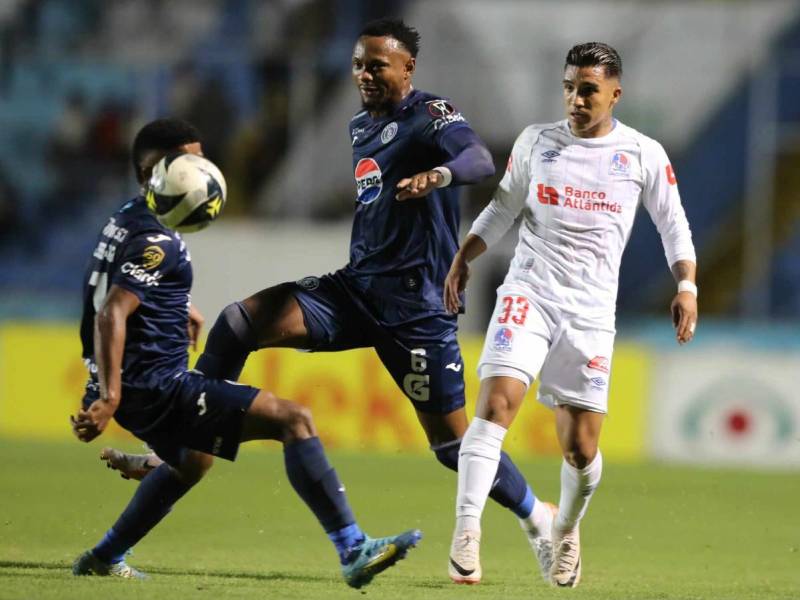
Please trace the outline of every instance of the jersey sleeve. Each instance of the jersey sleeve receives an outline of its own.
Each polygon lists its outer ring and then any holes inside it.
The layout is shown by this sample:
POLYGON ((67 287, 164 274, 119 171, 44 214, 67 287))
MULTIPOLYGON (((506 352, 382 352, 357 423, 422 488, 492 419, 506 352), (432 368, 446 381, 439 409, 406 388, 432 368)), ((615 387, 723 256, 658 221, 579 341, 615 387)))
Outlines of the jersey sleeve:
POLYGON ((524 207, 530 182, 530 175, 529 168, 533 134, 529 128, 522 132, 515 142, 508 160, 506 170, 490 202, 475 220, 469 233, 479 236, 489 247, 499 241, 514 222, 524 207))
POLYGON ((421 122, 420 127, 420 134, 429 144, 442 147, 442 139, 445 134, 457 130, 472 130, 470 125, 462 113, 445 98, 430 99, 423 103, 417 114, 421 122))
POLYGON ((494 174, 494 166, 491 154, 485 144, 474 131, 461 113, 446 99, 441 98, 426 101, 419 110, 421 125, 421 135, 425 143, 436 147, 449 159, 439 166, 446 168, 450 173, 446 177, 447 185, 460 185, 477 183, 494 174))
POLYGON ((643 204, 650 215, 660 235, 669 267, 681 260, 697 261, 690 228, 681 201, 676 176, 663 147, 655 141, 647 140, 647 144, 643 144, 642 161, 644 172, 643 204))
POLYGON ((158 287, 162 279, 172 271, 180 263, 180 248, 176 238, 157 232, 138 234, 130 239, 126 244, 117 260, 110 279, 111 285, 117 285, 133 293, 141 300, 152 290, 158 287))

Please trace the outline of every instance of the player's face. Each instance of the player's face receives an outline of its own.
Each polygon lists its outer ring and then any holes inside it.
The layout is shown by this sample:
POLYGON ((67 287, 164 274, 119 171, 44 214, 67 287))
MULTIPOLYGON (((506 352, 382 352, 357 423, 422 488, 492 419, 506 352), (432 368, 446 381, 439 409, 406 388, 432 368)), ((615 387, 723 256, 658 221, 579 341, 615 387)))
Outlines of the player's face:
POLYGON ((415 60, 405 48, 393 37, 364 36, 358 39, 353 52, 352 63, 352 76, 361 97, 364 108, 371 112, 382 112, 403 99, 411 89, 411 80, 415 66, 415 60))
POLYGON ((168 152, 164 152, 159 150, 153 150, 145 152, 139 163, 139 179, 140 183, 144 183, 149 180, 154 166, 168 153, 188 153, 203 156, 202 146, 200 142, 192 142, 174 148, 168 152))
POLYGON ((572 132, 579 137, 596 137, 604 135, 610 132, 612 128, 612 112, 622 93, 619 79, 615 77, 607 77, 603 66, 586 67, 568 66, 564 71, 563 88, 566 113, 572 132))

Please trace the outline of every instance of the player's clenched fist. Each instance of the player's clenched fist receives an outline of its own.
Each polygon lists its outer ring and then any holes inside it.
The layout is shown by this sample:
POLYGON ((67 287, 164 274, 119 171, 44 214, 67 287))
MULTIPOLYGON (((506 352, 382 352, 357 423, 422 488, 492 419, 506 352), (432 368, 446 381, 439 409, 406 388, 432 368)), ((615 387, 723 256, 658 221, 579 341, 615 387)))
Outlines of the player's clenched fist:
POLYGON ((106 428, 115 411, 115 407, 111 403, 101 399, 93 401, 87 410, 79 410, 77 418, 71 415, 70 419, 73 431, 77 438, 84 442, 88 442, 99 436, 106 428))
POLYGON ((397 200, 402 201, 411 198, 418 198, 426 195, 443 181, 443 176, 439 171, 433 170, 419 173, 409 178, 402 179, 397 185, 399 192, 396 196, 397 200))

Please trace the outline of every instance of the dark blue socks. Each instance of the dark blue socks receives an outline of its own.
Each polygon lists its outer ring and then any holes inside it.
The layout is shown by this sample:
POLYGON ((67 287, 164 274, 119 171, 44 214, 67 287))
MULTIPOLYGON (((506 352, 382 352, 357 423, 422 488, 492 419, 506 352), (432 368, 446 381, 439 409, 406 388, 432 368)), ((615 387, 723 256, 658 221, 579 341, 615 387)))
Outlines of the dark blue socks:
POLYGON ((363 541, 365 536, 356 523, 344 492, 344 487, 339 480, 335 471, 328 462, 319 438, 314 437, 284 445, 285 466, 289 480, 295 490, 315 515, 333 543, 339 553, 340 559, 344 560, 347 551, 363 541))
POLYGON ((169 513, 174 503, 182 497, 192 486, 182 482, 166 463, 161 465, 144 477, 127 507, 99 544, 92 551, 95 556, 106 563, 113 563, 121 561, 128 550, 140 540, 169 513))
MULTIPOLYGON (((494 500, 503 506, 511 510, 520 518, 527 518, 531 513, 535 498, 531 489, 520 472, 506 453, 502 452, 495 480, 489 495, 494 500)), ((458 458, 461 441, 457 440, 447 444, 441 445, 434 450, 436 457, 441 464, 454 471, 458 471, 458 458)))
POLYGON ((225 379, 233 381, 238 380, 249 353, 257 349, 257 339, 252 327, 252 320, 241 302, 237 302, 229 305, 221 312, 215 323, 209 332, 204 351, 195 365, 195 369, 201 372, 210 379, 225 379))

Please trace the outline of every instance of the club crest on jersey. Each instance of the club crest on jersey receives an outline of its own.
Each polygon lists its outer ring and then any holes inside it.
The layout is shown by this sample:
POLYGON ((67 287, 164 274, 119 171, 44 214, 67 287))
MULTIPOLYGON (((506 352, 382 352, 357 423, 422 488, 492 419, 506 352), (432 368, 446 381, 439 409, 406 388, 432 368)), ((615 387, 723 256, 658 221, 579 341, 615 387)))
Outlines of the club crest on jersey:
POLYGON ((496 351, 507 352, 511 351, 513 335, 512 330, 504 327, 499 329, 495 334, 493 342, 494 348, 496 351))
POLYGON ((396 122, 392 122, 387 125, 383 128, 380 138, 382 143, 385 144, 392 140, 396 136, 398 129, 398 125, 396 122))
POLYGON ((613 155, 609 173, 612 175, 628 175, 630 171, 630 160, 626 154, 622 152, 617 152, 613 155))
POLYGON ((379 197, 382 190, 382 172, 377 162, 371 158, 362 158, 357 164, 355 170, 355 176, 357 191, 357 201, 363 204, 369 204, 375 201, 379 197))
POLYGON ((144 248, 142 259, 142 267, 146 270, 152 270, 162 263, 165 256, 164 250, 158 246, 154 245, 144 248))

